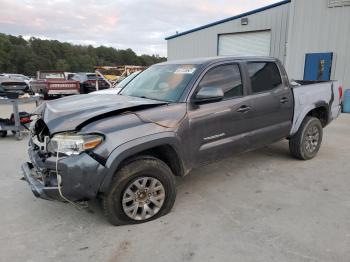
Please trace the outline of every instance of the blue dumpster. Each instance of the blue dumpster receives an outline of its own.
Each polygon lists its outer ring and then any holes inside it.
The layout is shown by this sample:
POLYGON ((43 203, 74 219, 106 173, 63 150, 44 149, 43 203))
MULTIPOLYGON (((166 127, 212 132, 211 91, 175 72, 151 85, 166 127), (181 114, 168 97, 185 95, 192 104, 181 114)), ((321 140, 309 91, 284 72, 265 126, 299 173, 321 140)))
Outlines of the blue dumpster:
POLYGON ((346 113, 350 113, 350 89, 347 89, 344 94, 343 107, 343 112, 346 113))

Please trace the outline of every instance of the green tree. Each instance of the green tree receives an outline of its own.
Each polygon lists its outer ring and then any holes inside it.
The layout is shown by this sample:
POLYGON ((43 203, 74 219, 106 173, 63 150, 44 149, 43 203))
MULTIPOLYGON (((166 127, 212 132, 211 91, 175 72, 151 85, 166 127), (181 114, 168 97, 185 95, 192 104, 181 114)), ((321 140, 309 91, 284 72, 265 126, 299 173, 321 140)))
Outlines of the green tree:
POLYGON ((57 70, 69 71, 70 70, 70 66, 66 61, 65 59, 58 59, 56 63, 56 66, 55 66, 57 70))
POLYGON ((27 41, 21 36, 13 36, 0 33, 0 72, 19 73, 34 76, 38 70, 48 70, 52 69, 63 70, 73 72, 78 72, 93 71, 94 66, 103 65, 107 66, 126 65, 138 65, 149 66, 155 63, 163 62, 167 59, 163 57, 144 55, 138 56, 132 49, 120 50, 110 47, 101 46, 96 48, 90 45, 89 46, 73 45, 69 43, 63 43, 56 40, 44 40, 32 37, 27 41))

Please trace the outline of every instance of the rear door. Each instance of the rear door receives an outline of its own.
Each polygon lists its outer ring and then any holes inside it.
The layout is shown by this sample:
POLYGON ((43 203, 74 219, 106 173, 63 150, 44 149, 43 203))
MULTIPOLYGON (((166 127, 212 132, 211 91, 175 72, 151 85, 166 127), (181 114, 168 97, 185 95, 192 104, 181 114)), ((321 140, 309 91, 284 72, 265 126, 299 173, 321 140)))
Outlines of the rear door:
POLYGON ((250 103, 245 95, 244 81, 241 73, 242 67, 237 63, 227 63, 214 66, 208 69, 202 77, 199 82, 194 93, 198 92, 201 87, 217 87, 222 89, 225 95, 224 99, 221 101, 202 104, 189 104, 188 114, 189 118, 190 132, 188 143, 192 149, 193 158, 197 164, 207 163, 230 155, 235 152, 243 151, 249 146, 244 136, 247 130, 247 120, 249 116, 250 103))
POLYGON ((246 63, 247 72, 250 80, 249 96, 249 101, 252 105, 251 116, 249 123, 250 128, 249 139, 252 148, 263 146, 279 140, 288 136, 292 127, 293 109, 294 104, 292 91, 289 86, 287 79, 281 77, 281 71, 278 65, 272 61, 252 61, 246 63))

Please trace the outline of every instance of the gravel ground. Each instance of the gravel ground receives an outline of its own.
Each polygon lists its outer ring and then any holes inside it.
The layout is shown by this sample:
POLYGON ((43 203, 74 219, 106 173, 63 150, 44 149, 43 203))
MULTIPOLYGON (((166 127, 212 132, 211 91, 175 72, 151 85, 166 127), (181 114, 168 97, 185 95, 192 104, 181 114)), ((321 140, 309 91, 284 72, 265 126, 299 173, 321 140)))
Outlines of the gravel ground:
MULTIPOLYGON (((20 164, 28 159, 26 151, 28 137, 21 141, 16 141, 13 135, 0 139, 0 206, 1 210, 0 223, 0 261, 201 261, 339 261, 349 262, 350 256, 350 115, 342 115, 339 119, 325 129, 323 145, 317 157, 310 161, 300 161, 292 159, 289 155, 287 141, 282 141, 260 150, 233 157, 211 165, 194 170, 187 177, 178 179, 178 193, 174 208, 170 214, 155 221, 144 224, 118 227, 111 226, 104 217, 97 201, 90 203, 89 209, 79 210, 67 204, 37 199, 33 196, 26 182, 20 180, 20 164)), ((0 117, 9 116, 10 107, 0 106, 0 117)), ((29 111, 31 105, 24 108, 29 111)))

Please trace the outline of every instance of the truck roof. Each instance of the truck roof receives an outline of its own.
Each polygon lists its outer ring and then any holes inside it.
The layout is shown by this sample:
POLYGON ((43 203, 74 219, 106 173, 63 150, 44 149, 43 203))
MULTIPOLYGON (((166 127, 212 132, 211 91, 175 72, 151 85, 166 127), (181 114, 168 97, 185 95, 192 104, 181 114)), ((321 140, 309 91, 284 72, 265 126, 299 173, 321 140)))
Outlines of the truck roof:
POLYGON ((277 59, 272 57, 252 56, 219 56, 217 57, 209 57, 195 58, 180 60, 169 61, 161 63, 160 62, 161 65, 166 64, 207 64, 216 62, 220 62, 229 60, 246 61, 252 61, 250 60, 257 61, 277 61, 277 59))

